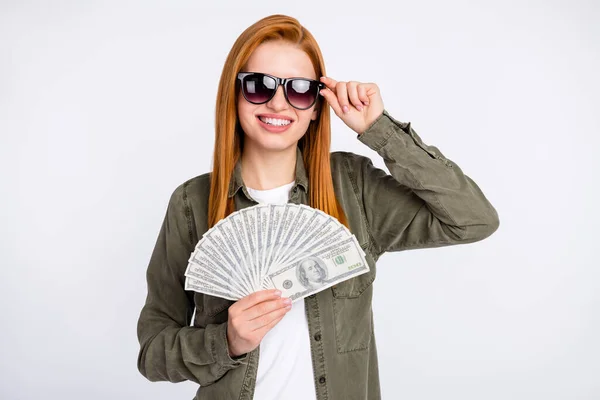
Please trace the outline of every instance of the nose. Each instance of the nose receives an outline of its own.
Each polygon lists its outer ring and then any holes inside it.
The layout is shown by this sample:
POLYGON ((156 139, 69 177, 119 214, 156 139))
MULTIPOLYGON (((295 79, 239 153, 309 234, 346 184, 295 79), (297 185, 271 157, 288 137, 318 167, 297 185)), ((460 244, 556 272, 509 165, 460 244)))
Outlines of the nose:
POLYGON ((288 104, 286 98, 285 100, 284 87, 281 85, 279 85, 274 96, 267 103, 267 107, 268 107, 276 111, 279 110, 283 110, 288 108, 288 104))

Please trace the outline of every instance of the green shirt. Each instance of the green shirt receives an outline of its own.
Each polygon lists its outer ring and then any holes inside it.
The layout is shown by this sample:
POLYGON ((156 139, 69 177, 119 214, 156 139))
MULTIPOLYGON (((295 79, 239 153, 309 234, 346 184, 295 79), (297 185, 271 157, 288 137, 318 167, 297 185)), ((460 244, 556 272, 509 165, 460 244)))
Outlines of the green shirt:
MULTIPOLYGON (((346 214, 350 227, 366 254, 370 272, 340 283, 304 299, 310 334, 315 386, 318 400, 381 399, 376 348, 373 332, 372 298, 377 259, 385 252, 445 246, 479 241, 491 235, 500 226, 497 213, 475 182, 463 173, 457 164, 445 157, 436 147, 426 145, 408 123, 397 122, 385 111, 358 139, 382 156, 390 174, 373 166, 369 158, 347 152, 331 153, 332 175, 336 196, 346 214)), ((236 360, 229 356, 226 335, 229 300, 184 290, 184 273, 195 245, 207 230, 207 215, 210 186, 210 173, 187 180, 173 191, 147 271, 148 294, 138 322, 139 353, 138 368, 148 380, 177 382, 190 380, 201 384, 195 399, 230 399, 249 400, 253 398, 260 347, 236 360)), ((298 149, 294 184, 288 201, 298 204, 308 204, 308 179, 301 154, 298 149)), ((255 205, 242 181, 239 161, 229 188, 229 196, 235 196, 236 210, 255 205)))

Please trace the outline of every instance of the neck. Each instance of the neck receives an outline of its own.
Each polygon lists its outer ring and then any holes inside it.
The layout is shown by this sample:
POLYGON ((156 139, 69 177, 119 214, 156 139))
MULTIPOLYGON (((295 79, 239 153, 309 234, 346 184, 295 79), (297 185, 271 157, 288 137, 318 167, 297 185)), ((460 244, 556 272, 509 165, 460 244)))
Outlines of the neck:
POLYGON ((242 178, 246 186, 258 190, 266 190, 275 188, 292 182, 295 178, 296 154, 297 154, 296 145, 282 151, 271 152, 263 149, 255 149, 250 146, 245 146, 241 159, 242 178))

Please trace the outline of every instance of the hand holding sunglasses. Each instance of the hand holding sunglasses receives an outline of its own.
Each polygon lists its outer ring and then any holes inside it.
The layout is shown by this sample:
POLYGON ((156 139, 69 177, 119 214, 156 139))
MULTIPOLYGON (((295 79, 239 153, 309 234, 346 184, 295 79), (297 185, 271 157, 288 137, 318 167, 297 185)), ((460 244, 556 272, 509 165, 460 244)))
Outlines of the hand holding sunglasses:
POLYGON ((321 81, 326 87, 319 92, 328 102, 338 117, 350 128, 358 134, 362 134, 384 111, 383 101, 378 86, 374 83, 362 83, 354 81, 346 82, 338 82, 331 78, 322 76, 321 81))

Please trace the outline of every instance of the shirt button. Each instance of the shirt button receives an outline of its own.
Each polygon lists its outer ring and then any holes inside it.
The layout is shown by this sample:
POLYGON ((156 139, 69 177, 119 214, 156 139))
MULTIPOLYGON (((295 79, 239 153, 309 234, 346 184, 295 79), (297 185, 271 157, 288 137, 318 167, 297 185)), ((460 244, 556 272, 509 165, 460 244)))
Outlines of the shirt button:
POLYGON ((314 337, 315 341, 321 341, 322 337, 320 333, 316 333, 314 337))
POLYGON ((327 381, 326 380, 325 376, 321 376, 319 379, 319 383, 322 384, 323 384, 327 381))

